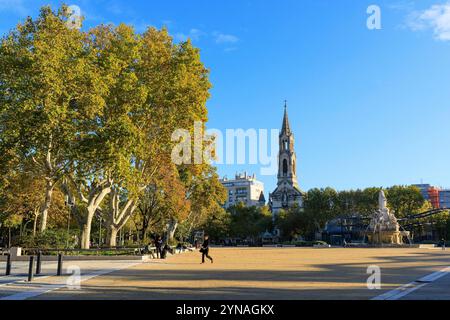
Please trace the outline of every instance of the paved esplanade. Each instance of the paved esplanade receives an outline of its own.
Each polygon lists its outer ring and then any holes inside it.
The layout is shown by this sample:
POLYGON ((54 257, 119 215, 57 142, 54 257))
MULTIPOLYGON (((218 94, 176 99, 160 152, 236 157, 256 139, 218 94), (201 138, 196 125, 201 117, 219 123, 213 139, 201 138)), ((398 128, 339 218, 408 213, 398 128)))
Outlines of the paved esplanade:
MULTIPOLYGON (((200 254, 196 252, 174 256, 164 261, 151 261, 142 263, 130 262, 99 263, 87 262, 79 263, 82 273, 81 290, 69 290, 64 285, 65 278, 52 277, 38 279, 32 284, 14 282, 0 287, 0 298, 35 299, 361 299, 365 300, 380 297, 390 299, 450 299, 450 277, 447 273, 450 265, 450 251, 422 249, 361 249, 265 248, 212 248, 211 253, 215 259, 213 264, 200 265, 200 254), (368 290, 367 285, 367 268, 375 264, 381 268, 382 290, 368 290), (417 281, 426 277, 434 281, 417 281)), ((4 278, 0 277, 0 282, 5 282, 4 278)))

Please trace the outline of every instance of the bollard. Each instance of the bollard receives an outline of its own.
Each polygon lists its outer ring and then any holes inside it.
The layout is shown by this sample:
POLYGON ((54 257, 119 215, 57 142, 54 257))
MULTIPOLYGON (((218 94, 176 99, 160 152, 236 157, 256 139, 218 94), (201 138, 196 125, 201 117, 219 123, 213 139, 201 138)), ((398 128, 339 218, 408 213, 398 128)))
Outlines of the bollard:
POLYGON ((63 260, 63 256, 62 254, 58 254, 58 261, 57 272, 57 276, 62 276, 62 268, 63 260))
POLYGON ((31 282, 33 280, 34 274, 33 276, 34 262, 34 256, 30 256, 29 264, 28 281, 29 282, 31 282))
POLYGON ((36 267, 36 275, 40 275, 41 273, 41 261, 42 255, 41 251, 39 251, 37 256, 36 267))
POLYGON ((11 273, 11 254, 8 253, 7 256, 6 271, 6 276, 9 276, 11 273))

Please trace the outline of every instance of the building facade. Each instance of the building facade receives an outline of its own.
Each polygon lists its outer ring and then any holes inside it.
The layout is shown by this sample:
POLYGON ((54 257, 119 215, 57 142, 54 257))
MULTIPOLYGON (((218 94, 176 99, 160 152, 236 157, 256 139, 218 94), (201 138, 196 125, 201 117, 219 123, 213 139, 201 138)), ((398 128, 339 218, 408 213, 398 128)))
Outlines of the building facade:
POLYGON ((264 184, 256 179, 256 175, 250 176, 245 173, 243 174, 237 174, 233 180, 229 180, 225 178, 220 181, 227 190, 228 194, 226 203, 225 203, 224 207, 227 208, 237 205, 240 203, 248 207, 254 206, 259 207, 265 206, 266 202, 264 194, 264 184))
POLYGON ((303 194, 299 187, 298 182, 296 168, 297 160, 294 146, 295 142, 293 133, 290 126, 287 109, 287 105, 285 105, 285 109, 282 127, 279 137, 278 174, 278 179, 277 188, 270 194, 269 201, 269 205, 274 216, 275 217, 281 210, 296 206, 303 207, 303 194))
POLYGON ((440 190, 439 194, 440 204, 440 208, 449 209, 450 209, 450 189, 443 189, 445 190, 440 190))
POLYGON ((441 208, 441 204, 440 197, 441 191, 439 188, 432 186, 429 184, 415 184, 417 185, 412 185, 420 189, 421 193, 425 200, 429 201, 434 209, 438 209, 441 208))

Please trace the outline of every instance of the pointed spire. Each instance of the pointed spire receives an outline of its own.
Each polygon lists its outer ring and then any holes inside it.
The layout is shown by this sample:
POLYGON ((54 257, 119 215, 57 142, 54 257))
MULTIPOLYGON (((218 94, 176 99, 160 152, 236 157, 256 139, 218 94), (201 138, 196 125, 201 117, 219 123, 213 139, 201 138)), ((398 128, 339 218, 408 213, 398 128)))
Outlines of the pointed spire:
POLYGON ((265 203, 266 201, 265 197, 264 192, 261 192, 259 199, 260 204, 261 203, 265 203))
POLYGON ((287 109, 287 100, 285 100, 285 104, 284 109, 285 107, 283 123, 282 128, 281 134, 285 134, 287 135, 291 133, 290 126, 287 109))

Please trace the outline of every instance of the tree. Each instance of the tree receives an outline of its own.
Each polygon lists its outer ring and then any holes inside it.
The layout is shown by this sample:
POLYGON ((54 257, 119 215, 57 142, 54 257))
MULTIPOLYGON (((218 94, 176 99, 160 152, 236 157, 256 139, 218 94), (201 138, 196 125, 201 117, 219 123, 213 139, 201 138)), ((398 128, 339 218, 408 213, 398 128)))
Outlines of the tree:
POLYGON ((206 220, 201 228, 204 232, 210 236, 210 239, 218 241, 219 240, 224 239, 230 236, 231 232, 231 214, 222 208, 218 208, 215 212, 210 213, 206 219, 206 220))
MULTIPOLYGON (((21 172, 10 172, 3 177, 5 183, 0 190, 0 211, 5 221, 14 221, 19 223, 21 237, 26 233, 28 224, 32 223, 32 235, 36 237, 38 218, 39 220, 41 206, 45 199, 45 195, 42 191, 45 187, 45 181, 31 174, 23 167, 21 172)), ((64 205, 64 197, 61 191, 56 188, 53 195, 53 204, 48 213, 52 216, 52 220, 48 225, 58 227, 65 224, 66 220, 67 212, 64 205)))
POLYGON ((226 201, 227 193, 223 185, 221 184, 215 168, 209 165, 203 165, 201 166, 194 166, 182 167, 180 170, 180 178, 186 189, 186 198, 191 204, 190 210, 184 222, 184 228, 187 234, 191 234, 195 229, 201 227, 205 222, 208 216, 212 213, 217 212, 226 201))
POLYGON ((166 240, 171 242, 179 222, 185 219, 190 209, 190 202, 186 200, 185 195, 186 191, 178 176, 178 172, 174 166, 169 166, 160 171, 151 184, 147 188, 144 195, 140 200, 138 206, 137 215, 133 218, 135 222, 136 227, 140 232, 142 240, 147 241, 147 233, 150 227, 158 230, 167 232, 166 240))
POLYGON ((160 188, 154 185, 152 185, 147 187, 146 191, 144 193, 141 197, 135 215, 133 215, 132 219, 137 230, 140 235, 140 239, 145 243, 149 242, 148 241, 148 236, 147 236, 150 231, 160 231, 164 230, 163 227, 164 212, 163 203, 163 194, 160 188))
MULTIPOLYGON (((433 225, 435 230, 436 230, 438 240, 445 239, 447 240, 450 239, 450 213, 448 210, 424 219, 423 222, 429 224, 433 225)), ((432 208, 431 203, 430 206, 432 208)))
POLYGON ((387 189, 387 195, 388 204, 389 208, 393 211, 397 218, 403 218, 409 215, 413 214, 418 213, 425 203, 423 196, 418 188, 414 186, 394 186, 387 189))
POLYGON ((281 231, 281 236, 288 240, 292 240, 300 236, 306 236, 314 233, 316 229, 316 225, 313 220, 310 213, 305 212, 303 209, 297 207, 293 207, 286 210, 282 210, 277 216, 276 220, 276 224, 277 228, 281 231))
POLYGON ((324 189, 312 189, 307 192, 304 203, 304 211, 307 216, 311 217, 312 221, 316 227, 314 231, 319 231, 323 229, 328 221, 336 217, 340 212, 337 207, 338 199, 338 194, 334 189, 330 188, 324 189))
POLYGON ((245 239, 249 238, 254 242, 260 235, 266 231, 271 230, 272 224, 272 216, 267 207, 260 208, 256 207, 247 207, 242 204, 237 205, 229 208, 228 210, 231 214, 230 231, 230 235, 234 237, 245 239))
POLYGON ((93 149, 101 161, 98 165, 99 170, 93 174, 105 178, 110 182, 105 184, 99 191, 104 197, 100 198, 99 205, 86 215, 86 221, 91 220, 96 210, 100 210, 106 214, 108 242, 110 246, 115 246, 118 231, 125 225, 137 207, 137 203, 140 193, 143 188, 140 184, 145 164, 142 160, 143 151, 143 144, 149 141, 143 139, 143 133, 136 120, 136 115, 141 111, 147 95, 146 88, 140 84, 136 72, 140 58, 140 38, 136 35, 131 27, 122 24, 116 27, 110 26, 100 26, 90 31, 91 39, 91 45, 101 54, 98 63, 107 81, 108 88, 103 97, 105 103, 102 111, 92 125, 95 131, 90 131, 85 140, 89 149, 93 149), (109 198, 109 204, 106 209, 99 207, 105 198, 109 198))
POLYGON ((15 170, 11 165, 33 164, 32 169, 33 175, 42 178, 45 182, 44 194, 45 198, 40 209, 41 223, 40 230, 44 231, 47 227, 48 216, 56 184, 60 182, 71 162, 71 145, 76 137, 78 122, 85 117, 89 117, 91 111, 98 103, 96 79, 97 74, 88 59, 89 53, 83 40, 85 35, 78 30, 69 28, 67 22, 69 15, 67 7, 63 6, 58 12, 54 12, 48 7, 43 7, 37 19, 28 18, 24 24, 20 24, 2 40, 0 48, 0 90, 3 95, 0 101, 1 122, 0 141, 2 153, 0 163, 9 165, 8 170, 15 170), (81 104, 85 107, 82 113, 81 104), (17 162, 10 161, 19 158, 17 162), (78 107, 74 108, 75 101, 78 107))
POLYGON ((33 236, 36 233, 37 225, 40 209, 44 199, 44 194, 40 191, 44 186, 43 182, 36 179, 31 179, 29 175, 21 174, 10 178, 10 183, 2 191, 2 200, 0 206, 0 212, 3 213, 5 222, 11 219, 21 224, 24 219, 31 219, 34 221, 33 230, 33 236))
MULTIPOLYGON (((114 119, 124 121, 119 127, 126 128, 126 133, 133 138, 128 140, 133 142, 120 170, 124 173, 116 180, 114 190, 123 190, 121 197, 127 210, 117 215, 110 210, 109 229, 113 235, 124 225, 138 207, 139 198, 144 190, 153 190, 157 193, 163 192, 167 204, 164 209, 166 213, 172 212, 167 222, 169 239, 172 239, 180 220, 184 219, 181 205, 188 209, 188 197, 181 195, 184 190, 182 185, 178 183, 179 178, 173 178, 176 170, 171 163, 170 155, 173 148, 172 133, 177 129, 183 128, 192 132, 196 121, 206 121, 206 100, 209 96, 210 83, 207 76, 208 72, 200 61, 198 50, 192 47, 189 41, 175 46, 165 29, 159 31, 151 27, 140 37, 135 38, 131 29, 121 25, 115 30, 102 31, 102 34, 113 34, 112 38, 120 38, 113 43, 121 48, 123 39, 128 39, 125 43, 126 50, 114 50, 120 53, 127 52, 131 45, 137 51, 122 63, 127 66, 125 74, 127 86, 121 86, 113 91, 113 103, 107 105, 113 109, 108 114, 114 113, 114 119), (172 190, 166 187, 159 189, 153 178, 159 172, 166 172, 166 176, 159 175, 159 179, 168 179, 172 184, 172 190), (121 216, 121 223, 113 220, 121 216)), ((119 126, 115 124, 114 131, 119 126)))
POLYGON ((362 215, 364 217, 370 217, 378 208, 378 197, 380 188, 367 188, 363 190, 357 189, 359 190, 339 191, 337 197, 336 210, 338 214, 343 216, 347 215, 358 214, 362 215))
POLYGON ((30 18, 3 39, 0 48, 0 89, 4 94, 0 98, 0 173, 10 174, 25 173, 27 178, 45 182, 45 190, 40 211, 42 232, 47 228, 48 215, 56 190, 62 190, 80 227, 82 248, 89 249, 93 217, 98 213, 107 218, 109 244, 114 245, 117 233, 132 217, 146 191, 153 190, 164 197, 164 220, 168 225, 169 238, 173 237, 179 223, 186 223, 190 230, 204 221, 208 214, 216 209, 225 196, 225 190, 219 183, 217 175, 209 164, 185 164, 176 168, 169 159, 173 148, 172 133, 177 129, 183 129, 193 134, 196 121, 200 122, 204 130, 207 119, 206 101, 209 97, 209 72, 200 60, 199 50, 188 41, 176 45, 165 29, 150 28, 142 35, 136 34, 132 27, 122 24, 118 26, 103 25, 84 32, 68 27, 68 7, 64 6, 56 12, 45 6, 36 20, 30 18), (158 172, 169 172, 171 186, 159 186, 155 178, 158 172))

